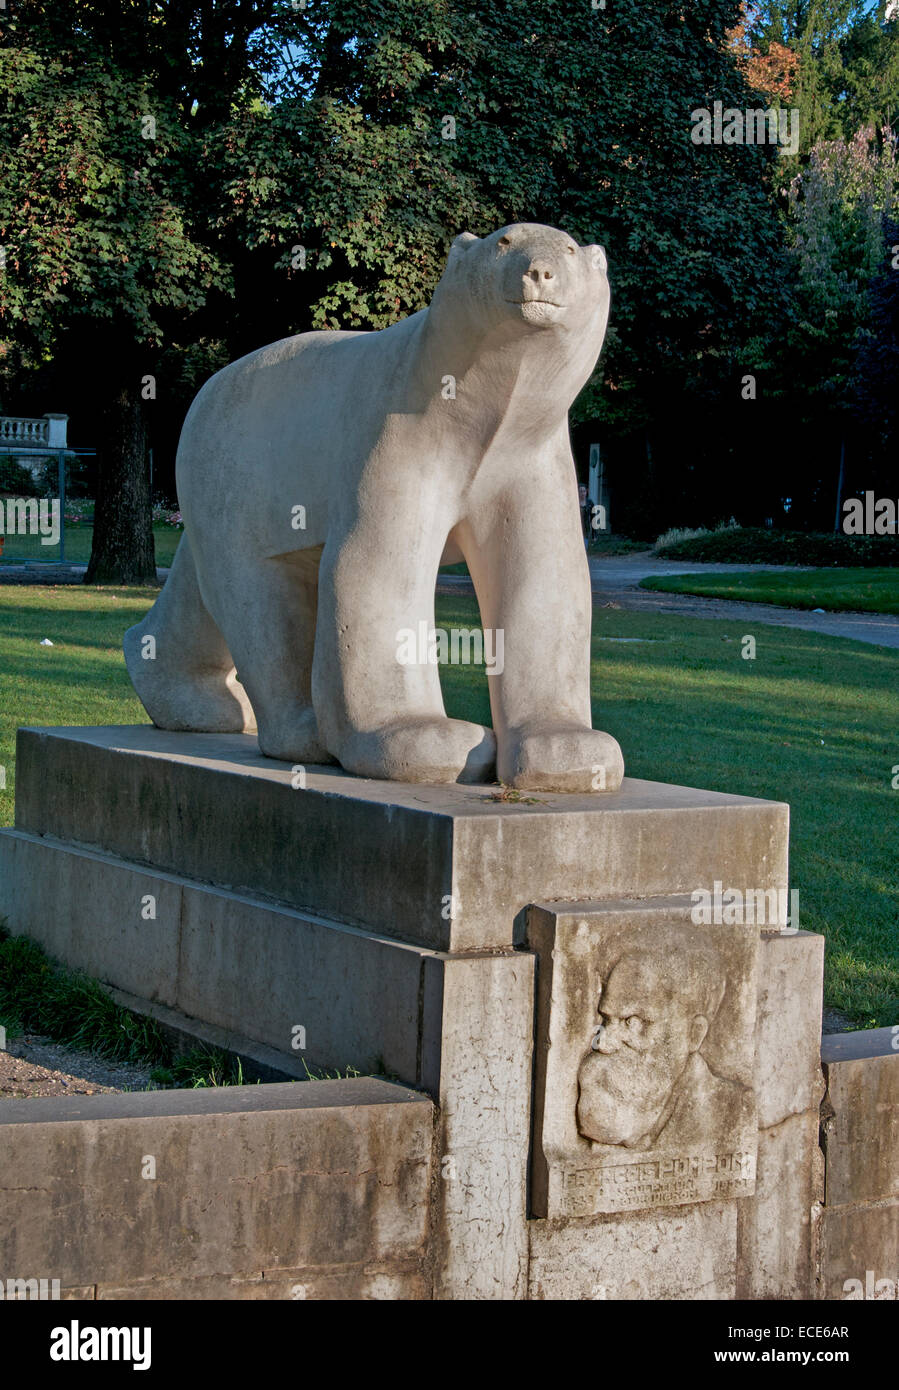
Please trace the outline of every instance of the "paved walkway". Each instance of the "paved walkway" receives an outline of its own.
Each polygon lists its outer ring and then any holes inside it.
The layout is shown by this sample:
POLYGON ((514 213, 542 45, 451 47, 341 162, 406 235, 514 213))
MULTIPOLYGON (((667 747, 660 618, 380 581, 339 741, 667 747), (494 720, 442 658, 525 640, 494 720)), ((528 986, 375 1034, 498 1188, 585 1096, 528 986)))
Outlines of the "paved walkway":
MULTIPOLYGON (((40 586, 79 585, 83 583, 87 568, 86 564, 68 564, 12 561, 0 564, 0 584, 36 585, 40 586)), ((164 582, 170 571, 168 567, 157 567, 157 577, 160 583, 164 582)))
MULTIPOLYGON (((794 572, 801 567, 788 566, 732 564, 707 564, 658 560, 649 552, 605 558, 590 557, 590 568, 594 601, 597 606, 609 605, 628 611, 676 613, 680 615, 732 621, 747 625, 761 623, 792 627, 829 636, 842 637, 899 650, 899 616, 868 613, 833 613, 817 614, 810 611, 742 601, 704 598, 697 596, 639 589, 639 583, 644 577, 698 573, 732 573, 748 569, 771 572, 794 572)), ((472 593, 472 584, 466 576, 440 575, 437 588, 438 593, 472 593)))
MULTIPOLYGON (((751 568, 744 564, 703 564, 657 560, 649 553, 603 559, 591 557, 590 566, 594 600, 600 607, 605 600, 627 611, 665 612, 745 623, 764 623, 789 627, 899 649, 899 617, 887 614, 846 612, 817 614, 810 611, 757 603, 718 599, 640 589, 639 584, 644 577, 696 573, 733 573, 751 568)), ((772 572, 795 572, 799 567, 757 565, 752 570, 772 572)))

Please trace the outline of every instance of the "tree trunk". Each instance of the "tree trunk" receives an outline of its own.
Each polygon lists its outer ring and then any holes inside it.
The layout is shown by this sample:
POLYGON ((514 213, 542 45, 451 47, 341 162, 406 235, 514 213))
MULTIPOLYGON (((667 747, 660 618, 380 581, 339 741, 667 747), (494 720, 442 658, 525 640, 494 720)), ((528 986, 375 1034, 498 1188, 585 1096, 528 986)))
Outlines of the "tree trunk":
POLYGON ((97 486, 92 551, 84 583, 104 585, 157 585, 148 461, 148 442, 142 402, 137 390, 123 387, 118 390, 104 417, 98 457, 97 486))

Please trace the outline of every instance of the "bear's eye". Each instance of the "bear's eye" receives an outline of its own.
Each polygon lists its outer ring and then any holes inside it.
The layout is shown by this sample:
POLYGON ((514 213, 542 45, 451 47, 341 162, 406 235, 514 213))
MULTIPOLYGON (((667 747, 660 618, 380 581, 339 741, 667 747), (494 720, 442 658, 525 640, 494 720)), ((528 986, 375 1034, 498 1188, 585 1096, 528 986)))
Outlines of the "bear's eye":
POLYGON ((509 236, 502 236, 498 242, 498 246, 503 248, 507 247, 511 244, 509 236))
POLYGON ((576 249, 573 245, 569 245, 566 249, 567 253, 572 255, 576 253, 576 249))

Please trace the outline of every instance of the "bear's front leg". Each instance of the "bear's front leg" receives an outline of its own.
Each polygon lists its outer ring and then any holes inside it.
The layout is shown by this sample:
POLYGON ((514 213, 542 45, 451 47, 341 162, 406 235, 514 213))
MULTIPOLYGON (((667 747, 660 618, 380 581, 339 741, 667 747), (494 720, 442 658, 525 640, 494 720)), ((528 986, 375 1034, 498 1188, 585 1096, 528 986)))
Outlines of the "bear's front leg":
POLYGON ((590 693, 590 652, 592 608, 589 572, 581 531, 574 470, 566 440, 552 461, 533 459, 503 494, 483 502, 459 533, 472 575, 484 625, 503 635, 503 671, 488 676, 497 750, 497 769, 499 780, 512 788, 569 792, 617 791, 625 774, 622 752, 613 736, 592 728, 590 693))
POLYGON ((494 777, 496 746, 493 731, 481 725, 446 717, 437 665, 430 662, 427 635, 434 631, 434 583, 444 537, 427 537, 421 525, 394 536, 358 525, 340 542, 326 545, 321 564, 312 683, 313 704, 324 745, 346 770, 370 778, 415 782, 489 782, 494 777))

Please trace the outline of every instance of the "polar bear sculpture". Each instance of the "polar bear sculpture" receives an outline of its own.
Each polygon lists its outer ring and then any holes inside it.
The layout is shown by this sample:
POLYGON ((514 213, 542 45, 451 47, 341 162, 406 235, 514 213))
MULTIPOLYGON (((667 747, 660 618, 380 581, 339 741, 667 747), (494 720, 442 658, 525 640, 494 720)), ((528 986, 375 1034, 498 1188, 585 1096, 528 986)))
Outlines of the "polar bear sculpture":
POLYGON ((590 685, 591 596, 566 412, 595 367, 610 308, 605 254, 600 246, 579 247, 566 233, 536 224, 515 224, 480 239, 467 233, 456 238, 429 307, 380 332, 308 332, 260 349, 223 369, 200 390, 186 417, 177 454, 177 488, 185 529, 168 581, 148 616, 124 636, 125 659, 135 688, 153 722, 164 729, 256 732, 262 754, 298 765, 337 761, 347 770, 367 777, 419 782, 499 780, 516 788, 566 791, 617 790, 624 772, 621 752, 614 738, 591 728, 590 685), (446 716, 436 664, 398 660, 399 633, 434 629, 434 583, 439 565, 465 559, 473 579, 484 628, 503 633, 503 663, 488 678, 494 729, 446 716))

